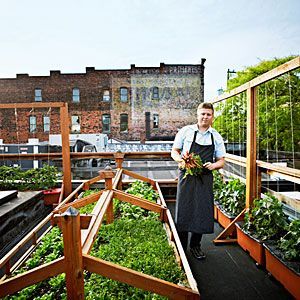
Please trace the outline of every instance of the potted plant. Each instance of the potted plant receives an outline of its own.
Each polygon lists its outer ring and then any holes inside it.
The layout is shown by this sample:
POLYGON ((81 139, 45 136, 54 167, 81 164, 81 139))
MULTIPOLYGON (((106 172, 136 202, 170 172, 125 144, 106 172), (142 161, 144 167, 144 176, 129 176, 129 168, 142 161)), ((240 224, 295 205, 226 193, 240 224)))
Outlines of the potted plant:
POLYGON ((263 245, 263 241, 279 238, 284 234, 288 223, 288 218, 284 213, 282 207, 282 203, 275 197, 269 194, 268 194, 263 198, 255 199, 251 208, 247 210, 245 214, 244 223, 236 223, 237 233, 237 237, 238 243, 245 251, 249 252, 250 256, 261 266, 265 266, 265 257, 263 245))
POLYGON ((300 220, 294 220, 289 224, 287 233, 278 241, 268 241, 264 243, 266 258, 266 268, 278 281, 282 283, 285 288, 296 298, 294 299, 300 299, 300 231, 300 220))
POLYGON ((235 217, 244 209, 245 205, 245 197, 246 189, 245 184, 240 181, 239 179, 235 179, 231 178, 227 183, 221 182, 219 178, 217 177, 215 188, 215 192, 214 196, 216 200, 217 218, 218 221, 221 226, 226 227, 230 224, 235 217))

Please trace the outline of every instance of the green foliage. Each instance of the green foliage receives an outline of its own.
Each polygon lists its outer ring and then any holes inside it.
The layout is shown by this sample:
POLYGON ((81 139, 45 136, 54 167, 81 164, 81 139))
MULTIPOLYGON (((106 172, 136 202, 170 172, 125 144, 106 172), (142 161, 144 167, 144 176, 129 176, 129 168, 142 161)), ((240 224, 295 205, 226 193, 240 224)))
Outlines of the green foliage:
POLYGON ((217 203, 221 206, 221 209, 232 216, 236 216, 244 209, 245 205, 246 185, 238 179, 230 178, 228 182, 224 183, 222 178, 219 172, 214 172, 214 198, 217 203))
POLYGON ((34 169, 30 169, 26 171, 21 171, 20 167, 16 167, 0 166, 0 189, 7 189, 5 190, 16 189, 21 191, 28 190, 34 190, 49 189, 55 186, 58 174, 58 171, 56 167, 44 164, 42 168, 34 169))
POLYGON ((296 261, 300 261, 300 221, 299 219, 291 222, 289 225, 287 233, 282 237, 281 237, 279 242, 278 245, 279 249, 284 253, 284 258, 287 260, 296 261))
MULTIPOLYGON (((92 212, 97 202, 96 201, 94 202, 89 204, 82 207, 78 209, 81 215, 82 214, 88 214, 92 212)), ((97 189, 90 189, 92 190, 87 190, 83 193, 82 198, 86 197, 93 194, 97 192, 99 192, 99 190, 97 189)))
MULTIPOLYGON (((140 207, 126 202, 122 202, 114 199, 114 211, 117 216, 121 215, 123 219, 124 218, 134 219, 149 218, 157 218, 157 213, 151 212, 152 211, 147 211, 140 207)), ((140 181, 136 181, 131 183, 129 188, 125 191, 128 193, 136 196, 141 197, 152 202, 156 202, 159 197, 158 193, 154 190, 151 185, 145 182, 140 181)))
MULTIPOLYGON (((121 215, 111 224, 101 226, 99 233, 91 251, 91 255, 154 276, 174 283, 187 284, 185 276, 175 260, 173 248, 168 243, 164 229, 156 214, 150 217, 145 215, 143 208, 141 212, 137 212, 133 214, 121 215), (141 213, 138 217, 135 214, 141 213)), ((93 273, 84 272, 85 288, 85 299, 164 299, 165 298, 104 277, 98 275, 93 273)), ((21 273, 53 260, 63 255, 63 250, 62 237, 59 228, 55 227, 44 237, 42 242, 25 265, 18 273, 21 273)), ((14 295, 4 298, 8 299, 66 299, 65 275, 61 274, 57 276, 26 288, 14 295)), ((158 194, 147 184, 139 181, 135 181, 126 192, 134 194, 154 202, 158 199, 158 194)), ((91 194, 95 191, 87 191, 84 196, 91 194)), ((123 202, 119 202, 118 206, 122 206, 123 202)), ((117 213, 121 212, 117 209, 117 213)))
MULTIPOLYGON (((299 69, 290 72, 259 86, 257 94, 257 111, 258 117, 257 121, 258 139, 258 149, 261 151, 265 150, 284 151, 291 151, 300 152, 300 145, 298 142, 300 138, 300 74, 299 69), (291 139, 293 135, 293 144, 291 139)), ((216 116, 214 126, 224 138, 230 142, 246 142, 246 91, 216 105, 216 116)), ((233 78, 228 81, 228 91, 229 91, 282 64, 294 58, 293 56, 282 58, 276 58, 272 60, 260 62, 258 65, 245 68, 243 71, 237 73, 237 77, 233 78)))
POLYGON ((244 225, 243 229, 254 234, 261 240, 273 239, 277 239, 284 234, 287 227, 288 221, 288 217, 283 213, 282 203, 275 197, 271 195, 267 194, 265 198, 261 199, 255 199, 252 208, 245 213, 244 225))

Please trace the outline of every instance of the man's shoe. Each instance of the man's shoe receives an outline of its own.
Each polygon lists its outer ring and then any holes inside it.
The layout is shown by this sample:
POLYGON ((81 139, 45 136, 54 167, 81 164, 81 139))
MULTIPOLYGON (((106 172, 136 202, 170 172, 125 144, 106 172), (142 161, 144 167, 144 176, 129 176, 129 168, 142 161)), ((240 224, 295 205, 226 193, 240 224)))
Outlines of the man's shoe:
POLYGON ((190 251, 193 256, 194 257, 199 260, 202 260, 206 258, 206 256, 202 250, 201 251, 201 246, 199 245, 200 246, 195 246, 190 248, 190 251))

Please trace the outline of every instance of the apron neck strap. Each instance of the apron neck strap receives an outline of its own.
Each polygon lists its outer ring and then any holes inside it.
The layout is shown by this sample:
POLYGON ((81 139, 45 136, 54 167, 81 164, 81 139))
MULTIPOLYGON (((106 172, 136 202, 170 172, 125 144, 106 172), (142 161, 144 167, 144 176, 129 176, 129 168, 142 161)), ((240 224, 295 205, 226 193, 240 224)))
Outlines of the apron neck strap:
POLYGON ((197 130, 194 132, 193 143, 196 141, 196 138, 198 130, 197 130))

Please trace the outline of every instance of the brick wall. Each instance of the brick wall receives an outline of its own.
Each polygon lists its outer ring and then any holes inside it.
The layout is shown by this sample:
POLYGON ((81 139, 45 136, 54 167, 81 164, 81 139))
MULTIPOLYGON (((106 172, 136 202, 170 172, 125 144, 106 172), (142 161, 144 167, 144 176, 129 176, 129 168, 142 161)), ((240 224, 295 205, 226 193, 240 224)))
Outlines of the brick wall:
MULTIPOLYGON (((109 136, 127 140, 137 140, 144 139, 146 135, 145 112, 150 113, 150 138, 161 138, 175 136, 178 129, 185 125, 196 122, 196 106, 203 101, 204 87, 204 58, 202 63, 198 65, 168 65, 162 64, 158 67, 145 68, 132 65, 130 69, 120 70, 96 70, 90 67, 86 68, 86 73, 78 74, 63 74, 59 71, 50 71, 50 76, 30 76, 26 74, 17 74, 16 78, 6 79, 0 79, 0 103, 30 103, 35 102, 35 89, 42 89, 42 102, 67 102, 69 107, 70 125, 72 116, 80 116, 80 133, 102 133, 102 114, 109 114, 111 118, 110 131, 109 136), (120 132, 120 114, 128 114, 128 130, 120 132), (128 101, 121 101, 120 87, 128 88, 128 101), (79 89, 80 102, 75 103, 72 99, 73 88, 79 89), (158 128, 153 128, 153 114, 159 115, 159 123, 158 128), (103 91, 109 91, 110 101, 103 101, 103 91), (158 89, 158 98, 153 97, 154 87, 158 89)), ((49 133, 44 131, 43 116, 50 116, 50 134, 60 134, 59 117, 59 109, 28 109, 0 109, 0 138, 5 143, 25 143, 30 138, 37 138, 41 141, 47 141, 49 133), (30 132, 29 116, 36 116, 37 128, 35 132, 30 132)))

